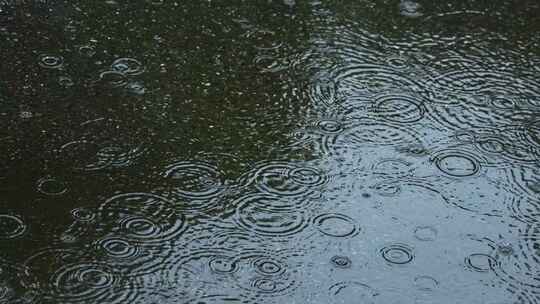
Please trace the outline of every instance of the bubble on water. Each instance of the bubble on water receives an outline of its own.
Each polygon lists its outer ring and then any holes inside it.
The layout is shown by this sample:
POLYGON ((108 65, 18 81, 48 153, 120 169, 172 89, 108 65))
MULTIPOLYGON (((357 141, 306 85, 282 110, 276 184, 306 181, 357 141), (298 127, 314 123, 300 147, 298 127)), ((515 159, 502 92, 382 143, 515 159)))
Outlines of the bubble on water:
POLYGON ((59 56, 52 55, 46 54, 44 54, 39 56, 38 61, 39 59, 39 65, 44 68, 53 69, 57 69, 62 67, 64 63, 64 61, 63 57, 59 56))
POLYGON ((397 265, 407 264, 413 261, 414 257, 414 253, 412 248, 405 244, 392 244, 381 249, 380 252, 384 260, 391 264, 399 264, 397 265))
POLYGON ((354 220, 348 216, 343 214, 335 213, 326 213, 318 216, 313 219, 313 224, 316 229, 321 233, 327 236, 341 238, 350 238, 355 236, 359 233, 360 229, 354 220))
POLYGON ((417 226, 414 231, 414 234, 417 239, 423 241, 434 241, 437 237, 438 233, 437 229, 431 226, 417 226))
POLYGON ((0 214, 0 239, 14 239, 22 236, 27 230, 27 226, 22 219, 18 216, 13 215, 9 214, 0 214))
POLYGON ((113 62, 111 66, 112 70, 120 73, 124 75, 131 76, 138 75, 143 73, 145 69, 143 65, 140 61, 137 60, 132 58, 119 58, 113 62))

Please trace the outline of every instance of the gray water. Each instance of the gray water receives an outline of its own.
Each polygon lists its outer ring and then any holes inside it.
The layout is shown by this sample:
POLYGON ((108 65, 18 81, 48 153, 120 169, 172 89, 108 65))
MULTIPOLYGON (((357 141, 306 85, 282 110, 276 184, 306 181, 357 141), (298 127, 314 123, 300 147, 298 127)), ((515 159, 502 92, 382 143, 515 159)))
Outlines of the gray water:
POLYGON ((277 1, 61 0, 5 1, 0 2, 0 303, 18 304, 121 303, 255 303, 480 303, 493 304, 540 303, 540 4, 536 1, 401 1, 395 0, 277 1))

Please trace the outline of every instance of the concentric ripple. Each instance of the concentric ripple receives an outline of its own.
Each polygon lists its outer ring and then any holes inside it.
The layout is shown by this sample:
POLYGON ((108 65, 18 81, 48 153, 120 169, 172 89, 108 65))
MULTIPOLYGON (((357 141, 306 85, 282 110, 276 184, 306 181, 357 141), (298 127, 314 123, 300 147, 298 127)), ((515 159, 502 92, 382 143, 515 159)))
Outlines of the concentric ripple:
POLYGON ((145 69, 142 63, 139 61, 135 59, 131 58, 120 58, 118 59, 117 59, 112 63, 111 68, 115 71, 120 73, 124 75, 132 76, 141 74, 143 73, 145 69))
POLYGON ((232 274, 238 271, 239 270, 239 266, 237 262, 234 258, 227 256, 215 256, 210 259, 208 265, 211 271, 217 274, 232 274))
POLYGON ((480 173, 482 167, 481 163, 476 156, 470 153, 464 151, 458 150, 450 149, 446 150, 440 151, 431 157, 432 161, 440 171, 447 175, 451 177, 455 177, 460 178, 474 176, 480 173))
POLYGON ((57 69, 62 67, 64 63, 64 61, 63 57, 47 54, 43 54, 45 55, 40 55, 38 59, 39 61, 39 65, 44 68, 53 69, 57 69))
POLYGON ((391 264, 395 264, 400 265, 407 264, 413 261, 414 257, 414 253, 413 249, 409 246, 404 244, 392 244, 381 249, 380 252, 381 255, 385 261, 391 264))
POLYGON ((115 236, 107 236, 97 240, 94 244, 95 252, 92 253, 97 257, 97 260, 102 261, 115 268, 119 273, 133 275, 140 275, 156 273, 161 268, 165 262, 165 249, 160 253, 156 251, 152 251, 147 248, 139 246, 124 238, 115 236))
POLYGON ((350 268, 352 264, 352 262, 348 257, 344 256, 334 256, 331 258, 331 262, 334 267, 343 269, 350 268))
POLYGON ((114 270, 105 264, 93 263, 78 263, 74 264, 68 264, 61 267, 51 274, 51 294, 54 299, 67 303, 83 303, 96 302, 119 303, 130 300, 130 296, 131 291, 122 286, 121 278, 114 272, 114 270), (118 292, 123 290, 125 292, 118 292))
POLYGON ((138 290, 130 282, 111 266, 100 262, 89 261, 81 250, 71 250, 56 248, 47 248, 36 253, 26 260, 24 266, 31 275, 25 283, 26 286, 32 286, 42 292, 46 303, 123 303, 132 301, 138 290))
POLYGON ((480 272, 487 272, 493 269, 497 263, 495 259, 491 256, 487 254, 481 253, 473 253, 465 258, 465 266, 469 269, 473 271, 480 272))
POLYGON ((95 212, 89 209, 85 208, 76 208, 71 210, 71 214, 73 218, 77 221, 82 222, 89 222, 93 221, 96 217, 96 216, 95 212))
POLYGON ((344 147, 353 148, 367 146, 398 146, 419 145, 423 145, 420 135, 415 131, 406 127, 403 125, 390 122, 386 122, 371 120, 364 123, 347 129, 337 136, 334 146, 339 147, 344 147))
POLYGON ((166 167, 162 174, 166 180, 172 196, 189 199, 206 200, 214 198, 220 195, 226 188, 224 184, 224 173, 220 171, 217 167, 210 163, 199 161, 180 161, 171 164, 166 167))
POLYGON ((316 168, 300 166, 294 163, 275 161, 271 161, 258 164, 255 169, 248 173, 245 178, 248 184, 254 182, 256 188, 263 192, 277 195, 285 197, 288 196, 308 196, 327 182, 327 176, 316 168))
POLYGON ((27 230, 27 226, 21 218, 17 216, 8 214, 0 214, 0 239, 13 239, 21 237, 27 230))
POLYGON ((520 235, 517 243, 514 249, 509 250, 504 253, 500 251, 500 245, 498 249, 499 255, 496 260, 491 260, 489 265, 499 278, 508 285, 515 291, 528 291, 537 294, 540 290, 540 285, 537 274, 540 273, 540 225, 536 223, 524 227, 518 230, 520 235))
POLYGON ((41 193, 50 196, 57 196, 65 194, 68 190, 67 185, 66 187, 65 183, 58 179, 50 177, 46 177, 41 179, 37 182, 37 190, 41 193))
POLYGON ((175 212, 173 204, 165 198, 151 193, 127 193, 114 196, 105 201, 99 208, 98 225, 98 230, 107 233, 117 233, 126 239, 136 244, 160 244, 181 234, 186 227, 185 219, 182 215, 175 212))
POLYGON ((118 71, 103 71, 99 76, 99 80, 104 84, 113 87, 122 87, 128 84, 128 80, 126 76, 126 75, 118 71))
POLYGON ((300 265, 294 260, 299 257, 295 254, 277 252, 256 251, 252 252, 248 252, 238 257, 237 261, 240 265, 240 270, 233 275, 240 288, 258 295, 269 296, 273 296, 289 294, 296 290, 301 283, 300 265))
POLYGON ((234 220, 240 227, 258 234, 266 236, 281 237, 290 236, 298 233, 305 229, 309 223, 305 211, 299 208, 291 208, 288 204, 289 202, 278 197, 274 198, 268 196, 264 197, 257 195, 251 195, 240 200, 237 205, 234 220))
POLYGON ((313 225, 318 231, 324 235, 332 237, 341 238, 350 238, 356 236, 360 232, 360 228, 354 220, 350 217, 346 215, 337 213, 328 213, 326 214, 322 214, 318 216, 313 219, 313 225))
POLYGON ((419 100, 411 95, 411 96, 403 94, 387 94, 376 97, 375 102, 376 106, 375 113, 387 120, 398 123, 413 123, 421 120, 424 116, 425 110, 419 100))

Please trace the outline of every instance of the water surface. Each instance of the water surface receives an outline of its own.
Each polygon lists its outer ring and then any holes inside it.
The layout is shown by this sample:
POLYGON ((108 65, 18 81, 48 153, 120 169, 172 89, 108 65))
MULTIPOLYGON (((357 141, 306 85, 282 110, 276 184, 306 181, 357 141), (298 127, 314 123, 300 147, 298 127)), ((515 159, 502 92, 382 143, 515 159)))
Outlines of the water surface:
POLYGON ((291 1, 170 1, 166 0, 114 1, 3 1, 0 5, 0 303, 193 303, 540 303, 540 67, 540 5, 534 1, 291 1))

